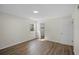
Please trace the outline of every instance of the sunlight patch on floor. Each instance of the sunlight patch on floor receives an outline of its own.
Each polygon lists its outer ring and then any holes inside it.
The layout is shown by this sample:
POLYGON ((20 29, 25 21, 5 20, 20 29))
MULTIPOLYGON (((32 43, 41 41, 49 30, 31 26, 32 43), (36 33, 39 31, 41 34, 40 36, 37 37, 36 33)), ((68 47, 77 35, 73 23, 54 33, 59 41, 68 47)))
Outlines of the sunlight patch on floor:
POLYGON ((47 39, 37 39, 40 41, 47 41, 47 39))

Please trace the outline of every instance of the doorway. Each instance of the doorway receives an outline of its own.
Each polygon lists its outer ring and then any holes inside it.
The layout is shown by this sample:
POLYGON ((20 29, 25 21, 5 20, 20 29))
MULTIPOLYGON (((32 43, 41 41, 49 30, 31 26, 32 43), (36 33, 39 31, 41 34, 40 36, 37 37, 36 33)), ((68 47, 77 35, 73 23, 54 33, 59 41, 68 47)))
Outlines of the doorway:
POLYGON ((41 39, 44 39, 45 37, 45 24, 44 23, 40 23, 40 29, 41 39))

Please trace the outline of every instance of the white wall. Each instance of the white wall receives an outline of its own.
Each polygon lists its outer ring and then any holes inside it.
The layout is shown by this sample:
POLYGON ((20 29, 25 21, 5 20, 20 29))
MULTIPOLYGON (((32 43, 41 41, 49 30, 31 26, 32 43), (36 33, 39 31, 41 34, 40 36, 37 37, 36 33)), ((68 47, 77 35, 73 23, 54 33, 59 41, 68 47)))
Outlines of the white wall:
POLYGON ((10 15, 9 14, 5 14, 5 13, 0 13, 0 24, 2 25, 0 26, 0 49, 6 48, 7 47, 26 41, 33 39, 34 39, 33 33, 30 31, 30 24, 35 22, 29 19, 24 19, 16 16, 10 15), (2 24, 1 23, 2 23, 2 24), (1 30, 2 29, 2 30, 1 30))
POLYGON ((73 16, 74 22, 74 50, 75 54, 78 54, 79 56, 79 9, 76 8, 73 16))
POLYGON ((48 18, 46 22, 45 20, 45 29, 46 39, 50 40, 51 41, 58 42, 63 44, 72 45, 73 43, 72 44, 73 36, 72 31, 73 33, 72 24, 72 17, 70 16, 65 16, 67 17, 63 17, 52 19, 54 18, 49 19, 48 18))

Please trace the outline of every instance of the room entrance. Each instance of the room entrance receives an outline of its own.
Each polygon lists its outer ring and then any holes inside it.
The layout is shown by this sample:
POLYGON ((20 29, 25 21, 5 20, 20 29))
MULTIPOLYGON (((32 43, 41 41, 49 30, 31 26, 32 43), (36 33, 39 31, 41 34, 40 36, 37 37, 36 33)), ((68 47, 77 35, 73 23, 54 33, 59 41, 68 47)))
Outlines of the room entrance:
POLYGON ((37 35, 35 36, 38 36, 38 39, 45 39, 45 24, 43 23, 37 23, 36 29, 37 35))

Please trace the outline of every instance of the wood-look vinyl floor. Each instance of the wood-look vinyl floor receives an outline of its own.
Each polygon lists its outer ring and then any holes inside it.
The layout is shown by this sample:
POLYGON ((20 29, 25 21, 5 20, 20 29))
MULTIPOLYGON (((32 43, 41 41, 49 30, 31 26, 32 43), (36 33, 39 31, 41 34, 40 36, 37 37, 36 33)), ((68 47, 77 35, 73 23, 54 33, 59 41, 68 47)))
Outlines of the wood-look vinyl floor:
POLYGON ((72 46, 64 45, 59 43, 48 41, 40 41, 36 39, 34 40, 33 40, 26 42, 21 43, 14 46, 10 47, 0 50, 0 55, 73 55, 74 54, 73 51, 73 47, 72 46))

